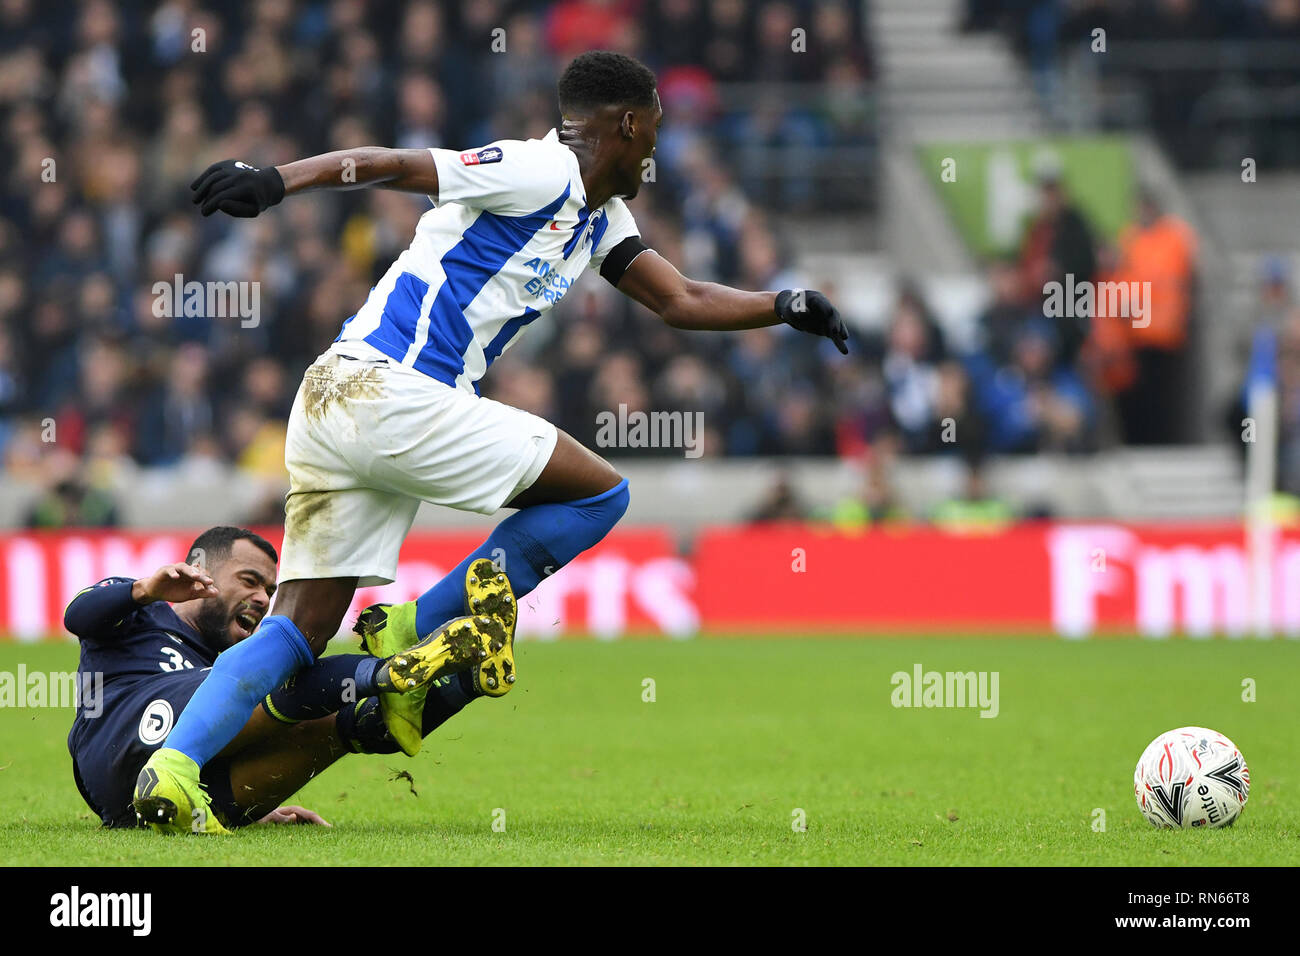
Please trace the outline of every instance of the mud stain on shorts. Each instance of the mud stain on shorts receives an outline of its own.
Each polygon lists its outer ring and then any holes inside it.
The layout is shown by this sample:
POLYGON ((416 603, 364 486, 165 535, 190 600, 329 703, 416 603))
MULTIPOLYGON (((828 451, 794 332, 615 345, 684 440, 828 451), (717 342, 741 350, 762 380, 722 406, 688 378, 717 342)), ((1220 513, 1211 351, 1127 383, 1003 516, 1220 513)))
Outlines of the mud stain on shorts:
POLYGON ((304 412, 309 419, 319 421, 334 404, 341 402, 378 399, 383 393, 383 382, 380 368, 372 366, 343 370, 333 363, 312 365, 305 372, 303 387, 304 412))
POLYGON ((299 492, 291 494, 286 501, 285 518, 285 541, 306 542, 313 550, 313 556, 318 558, 322 556, 314 553, 319 549, 322 529, 327 528, 331 519, 333 491, 319 491, 317 492, 299 492))

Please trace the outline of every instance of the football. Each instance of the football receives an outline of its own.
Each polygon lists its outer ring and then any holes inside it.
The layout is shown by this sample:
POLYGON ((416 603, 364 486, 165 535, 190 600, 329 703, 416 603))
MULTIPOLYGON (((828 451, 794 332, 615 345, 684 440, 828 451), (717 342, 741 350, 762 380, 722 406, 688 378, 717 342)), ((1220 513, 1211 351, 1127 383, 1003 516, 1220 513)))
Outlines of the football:
POLYGON ((1134 790, 1139 810, 1152 825, 1158 828, 1218 828, 1233 825, 1247 801, 1249 790, 1249 771, 1243 755, 1228 738, 1212 730, 1199 727, 1182 727, 1159 735, 1147 747, 1138 761, 1134 776, 1134 790))

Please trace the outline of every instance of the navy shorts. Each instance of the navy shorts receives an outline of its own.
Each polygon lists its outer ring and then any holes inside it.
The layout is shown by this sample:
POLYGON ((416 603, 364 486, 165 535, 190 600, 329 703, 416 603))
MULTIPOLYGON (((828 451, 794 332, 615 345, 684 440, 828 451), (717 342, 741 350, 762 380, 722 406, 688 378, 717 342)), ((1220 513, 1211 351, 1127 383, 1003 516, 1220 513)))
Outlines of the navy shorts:
MULTIPOLYGON (((141 825, 131 805, 137 777, 151 754, 160 747, 189 700, 209 673, 209 669, 187 669, 144 678, 115 692, 112 687, 105 687, 103 712, 97 717, 80 719, 70 742, 72 749, 74 780, 84 800, 108 827, 135 827, 141 825)), ((203 768, 200 779, 206 787, 215 812, 225 825, 237 827, 252 823, 235 803, 231 790, 228 759, 214 758, 203 768)))

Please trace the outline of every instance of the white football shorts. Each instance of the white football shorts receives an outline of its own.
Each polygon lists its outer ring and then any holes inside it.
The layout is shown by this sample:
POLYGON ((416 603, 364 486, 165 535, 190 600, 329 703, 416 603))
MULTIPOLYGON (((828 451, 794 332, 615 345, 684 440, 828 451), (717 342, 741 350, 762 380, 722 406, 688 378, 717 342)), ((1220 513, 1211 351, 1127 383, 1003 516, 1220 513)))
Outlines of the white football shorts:
POLYGON ((395 578, 399 551, 422 501, 482 514, 492 514, 536 481, 554 450, 558 435, 556 427, 538 416, 443 384, 391 359, 361 342, 337 343, 307 369, 289 417, 285 456, 290 479, 279 580, 357 576, 360 587, 391 583, 395 578))

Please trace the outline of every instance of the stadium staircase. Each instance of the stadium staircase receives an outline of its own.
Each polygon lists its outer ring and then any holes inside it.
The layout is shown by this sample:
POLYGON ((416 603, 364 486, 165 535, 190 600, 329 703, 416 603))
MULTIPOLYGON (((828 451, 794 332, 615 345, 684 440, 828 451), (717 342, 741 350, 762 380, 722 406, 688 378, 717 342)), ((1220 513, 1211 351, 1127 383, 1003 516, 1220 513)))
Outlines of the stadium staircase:
POLYGON ((1099 513, 1124 514, 1139 520, 1194 520, 1236 517, 1244 503, 1244 485, 1241 461, 1233 448, 1224 444, 1164 448, 1121 449, 1100 457, 1094 466, 1097 472, 1095 484, 1103 499, 1099 513))
POLYGON ((970 273, 976 266, 915 161, 915 144, 935 140, 1022 137, 1044 133, 1047 125, 1028 75, 1002 36, 995 34, 964 34, 960 32, 961 0, 876 0, 871 4, 870 25, 877 60, 882 141, 881 160, 881 234, 890 257, 936 274, 970 273))
POLYGON ((893 135, 905 134, 911 140, 1034 135, 1045 131, 1044 119, 1028 75, 1000 33, 962 34, 959 30, 962 8, 961 0, 875 0, 871 5, 871 27, 879 67, 884 115, 893 135))
MULTIPOLYGON (((1223 307, 1220 323, 1226 328, 1225 342, 1237 354, 1244 348, 1258 304, 1258 290, 1266 259, 1281 258, 1290 273, 1293 295, 1300 272, 1300 237, 1295 228, 1300 219, 1300 175, 1293 172, 1264 172, 1255 183, 1244 184, 1235 171, 1191 174, 1184 177, 1185 186, 1199 214, 1198 218, 1206 232, 1203 243, 1219 255, 1223 307)), ((1234 354, 1237 367, 1241 355, 1234 354)), ((1224 384, 1235 388, 1235 380, 1224 384)))

